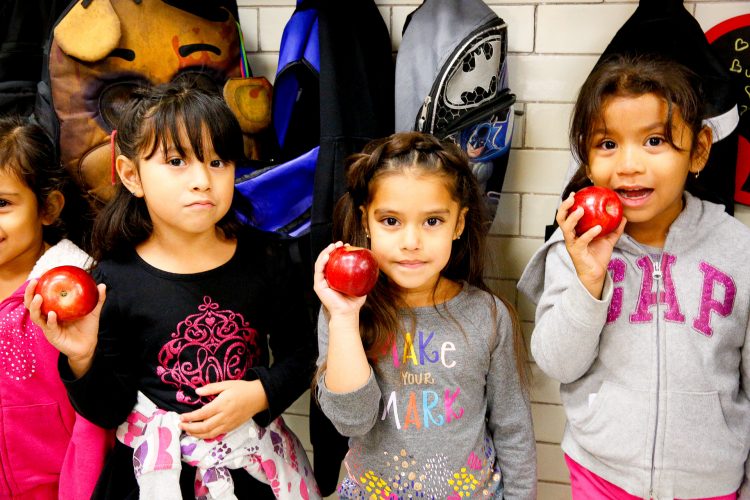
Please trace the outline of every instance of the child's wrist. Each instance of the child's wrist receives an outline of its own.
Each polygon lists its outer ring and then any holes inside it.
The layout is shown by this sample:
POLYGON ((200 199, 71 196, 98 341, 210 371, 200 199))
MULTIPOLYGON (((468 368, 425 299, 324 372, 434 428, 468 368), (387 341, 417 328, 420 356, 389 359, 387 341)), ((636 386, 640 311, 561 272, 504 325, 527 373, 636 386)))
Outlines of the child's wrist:
POLYGON ((591 296, 597 300, 601 300, 604 287, 604 278, 598 279, 586 279, 579 276, 579 281, 588 292, 591 296))
POLYGON ((85 356, 83 357, 71 358, 70 356, 68 359, 68 365, 76 379, 80 378, 86 374, 91 367, 93 360, 93 356, 85 356))
POLYGON ((355 312, 338 313, 334 313, 330 315, 329 322, 329 329, 334 330, 344 328, 349 328, 354 327, 358 329, 359 325, 359 311, 353 311, 355 312))

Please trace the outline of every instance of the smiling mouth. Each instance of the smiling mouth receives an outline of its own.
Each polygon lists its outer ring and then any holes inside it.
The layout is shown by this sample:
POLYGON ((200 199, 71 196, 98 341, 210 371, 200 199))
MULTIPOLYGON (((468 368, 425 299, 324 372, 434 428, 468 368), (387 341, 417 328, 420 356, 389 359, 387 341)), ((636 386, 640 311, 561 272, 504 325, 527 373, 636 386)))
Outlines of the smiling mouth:
POLYGON ((636 189, 617 189, 615 190, 620 197, 627 200, 636 200, 641 199, 646 197, 654 191, 650 188, 638 188, 636 189))

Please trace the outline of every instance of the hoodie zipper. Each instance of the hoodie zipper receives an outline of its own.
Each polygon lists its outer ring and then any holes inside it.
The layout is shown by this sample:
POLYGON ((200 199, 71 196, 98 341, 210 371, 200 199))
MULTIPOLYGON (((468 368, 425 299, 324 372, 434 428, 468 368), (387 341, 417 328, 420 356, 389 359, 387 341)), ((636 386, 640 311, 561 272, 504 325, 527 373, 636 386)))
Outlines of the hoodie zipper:
POLYGON ((651 454, 651 464, 649 494, 649 498, 653 500, 659 500, 654 495, 655 461, 656 447, 656 441, 658 433, 659 417, 660 383, 660 364, 661 360, 660 347, 660 330, 659 328, 661 315, 660 312, 660 303, 658 299, 661 286, 662 273, 661 266, 662 254, 660 254, 658 260, 651 259, 653 264, 652 278, 656 283, 656 323, 656 345, 657 363, 656 386, 656 402, 655 422, 653 430, 653 438, 651 454))

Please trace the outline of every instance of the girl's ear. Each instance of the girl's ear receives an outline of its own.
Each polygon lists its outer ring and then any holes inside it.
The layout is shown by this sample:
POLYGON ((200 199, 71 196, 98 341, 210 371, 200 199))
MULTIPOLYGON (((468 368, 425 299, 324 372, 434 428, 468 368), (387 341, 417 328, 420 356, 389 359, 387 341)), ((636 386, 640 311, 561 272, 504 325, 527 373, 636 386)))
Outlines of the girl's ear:
POLYGON ((42 224, 46 226, 51 225, 57 220, 63 209, 65 202, 64 196, 59 190, 54 190, 47 196, 41 209, 40 215, 42 224))
POLYGON ((691 156, 689 171, 694 174, 698 174, 706 165, 710 152, 712 141, 712 131, 710 127, 704 126, 699 132, 696 141, 696 145, 691 156))
POLYGON ((459 239, 465 227, 465 218, 468 211, 468 207, 463 207, 459 213, 453 239, 459 239))
POLYGON ((122 182, 125 188, 129 190, 135 197, 143 197, 143 191, 136 164, 126 157, 120 154, 116 159, 116 168, 118 175, 122 182))

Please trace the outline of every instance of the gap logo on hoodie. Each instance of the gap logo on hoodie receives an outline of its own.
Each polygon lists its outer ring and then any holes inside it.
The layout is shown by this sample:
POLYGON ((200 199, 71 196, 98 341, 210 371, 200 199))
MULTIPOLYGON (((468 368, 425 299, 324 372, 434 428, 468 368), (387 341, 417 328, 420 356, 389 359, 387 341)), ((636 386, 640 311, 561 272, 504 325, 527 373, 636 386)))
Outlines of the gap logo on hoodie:
MULTIPOLYGON (((636 260, 641 279, 641 284, 638 298, 628 316, 630 323, 647 323, 653 321, 652 307, 658 304, 666 305, 663 312, 665 321, 680 323, 691 322, 692 328, 704 336, 711 337, 713 333, 711 321, 714 314, 725 317, 732 313, 737 290, 733 279, 716 267, 704 261, 700 262, 698 269, 702 274, 702 288, 698 304, 680 304, 675 284, 672 278, 672 268, 677 259, 674 255, 664 252, 661 257, 654 260, 648 256, 642 256, 636 260), (696 311, 689 317, 685 316, 692 311, 696 311)), ((626 280, 626 272, 632 272, 622 258, 613 258, 610 262, 608 268, 614 284, 613 293, 607 316, 607 324, 614 323, 622 316, 624 291, 618 284, 626 280)))

